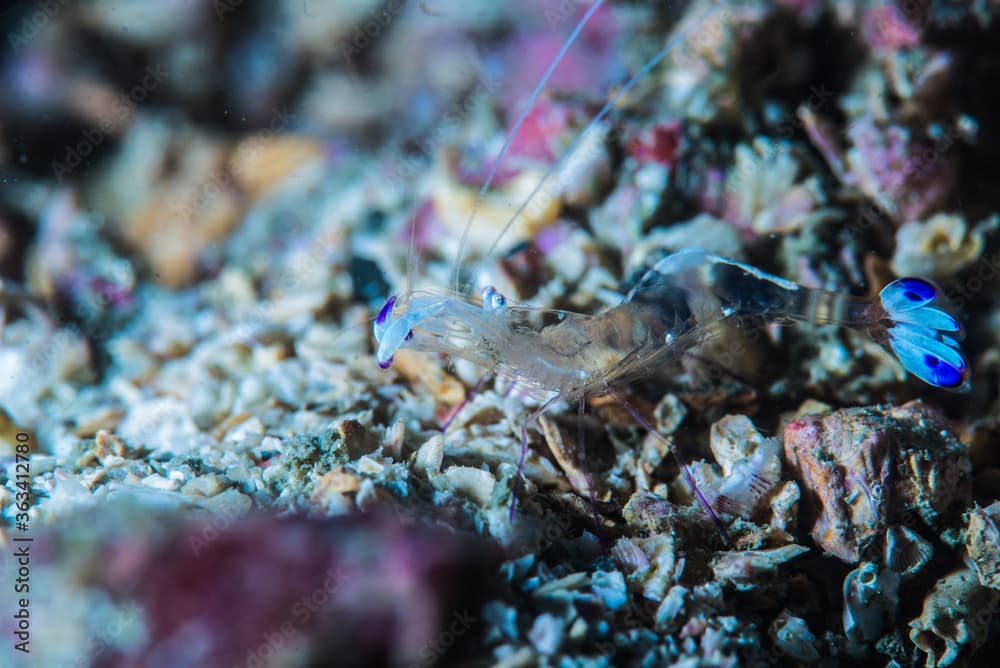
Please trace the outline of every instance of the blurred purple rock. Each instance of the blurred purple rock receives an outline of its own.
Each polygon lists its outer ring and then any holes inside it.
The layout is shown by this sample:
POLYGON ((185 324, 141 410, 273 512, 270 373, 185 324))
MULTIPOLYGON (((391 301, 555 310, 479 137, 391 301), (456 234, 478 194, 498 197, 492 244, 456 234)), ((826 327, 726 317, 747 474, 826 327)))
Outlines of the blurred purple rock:
POLYGON ((250 515, 219 526, 219 522, 188 522, 152 546, 133 533, 106 549, 99 578, 116 598, 134 600, 144 612, 147 642, 131 653, 106 653, 95 665, 123 667, 324 665, 375 666, 434 665, 476 622, 487 575, 496 564, 474 539, 441 527, 428 527, 381 515, 342 516, 327 520, 250 515))

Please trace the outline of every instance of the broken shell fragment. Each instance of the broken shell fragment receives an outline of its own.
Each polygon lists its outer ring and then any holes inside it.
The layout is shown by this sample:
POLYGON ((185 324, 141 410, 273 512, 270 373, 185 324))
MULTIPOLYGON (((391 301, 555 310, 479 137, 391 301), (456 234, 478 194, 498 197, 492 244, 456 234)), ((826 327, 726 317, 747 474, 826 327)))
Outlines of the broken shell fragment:
POLYGON ((894 614, 898 604, 899 575, 886 569, 880 570, 877 564, 870 562, 863 562, 859 567, 848 574, 844 581, 844 600, 843 621, 845 634, 850 641, 857 643, 873 643, 883 633, 888 617, 894 614))
POLYGON ((892 424, 895 465, 892 490, 892 508, 895 513, 915 512, 927 526, 940 531, 949 520, 967 508, 971 499, 972 468, 967 446, 959 441, 954 431, 939 412, 921 401, 915 400, 885 412, 892 424))
POLYGON ((589 497, 590 487, 586 473, 581 467, 581 461, 580 454, 575 451, 575 444, 568 444, 559 427, 551 418, 543 415, 538 420, 545 440, 553 456, 566 475, 568 480, 578 494, 589 497))
POLYGON ((723 552, 713 559, 712 569, 717 581, 734 584, 738 589, 745 590, 752 589, 761 579, 774 576, 779 566, 809 551, 807 547, 792 544, 773 549, 723 552))
POLYGON ((1000 517, 1000 500, 984 508, 977 508, 970 512, 966 534, 966 551, 978 575, 980 584, 995 589, 1000 589, 1000 532, 997 522, 1000 517))
POLYGON ((769 629, 769 634, 775 644, 782 649, 785 654, 799 661, 810 663, 818 661, 820 655, 816 647, 816 637, 810 630, 805 620, 794 616, 785 608, 774 620, 769 629))
POLYGON ((886 568, 898 574, 905 580, 917 574, 927 563, 933 555, 933 546, 918 534, 904 525, 893 524, 886 531, 884 561, 886 568))
POLYGON ((887 504, 883 490, 888 486, 890 477, 889 444, 890 439, 884 418, 867 409, 848 409, 822 416, 808 415, 788 423, 785 429, 784 453, 808 498, 812 498, 819 508, 810 534, 821 548, 847 562, 857 562, 862 549, 884 531, 887 513, 887 504))
POLYGON ((924 221, 912 221, 904 223, 896 232, 896 248, 891 263, 892 270, 899 276, 926 276, 934 278, 948 277, 969 266, 981 256, 984 246, 984 238, 979 226, 970 230, 963 216, 951 214, 937 214, 924 221))
POLYGON ((633 539, 627 543, 619 542, 616 558, 620 557, 631 572, 627 573, 628 582, 641 591, 644 598, 657 601, 662 600, 673 581, 678 568, 675 542, 672 534, 663 533, 644 539, 633 539))
POLYGON ((742 415, 727 416, 713 424, 711 431, 711 447, 713 454, 723 470, 725 477, 714 490, 717 494, 717 509, 736 513, 746 517, 753 512, 759 502, 780 481, 781 473, 780 446, 778 439, 764 437, 757 431, 749 418, 742 415))
POLYGON ((438 433, 433 436, 420 446, 414 457, 413 464, 414 469, 426 475, 435 474, 440 472, 443 460, 444 452, 444 438, 442 434, 438 433))
POLYGON ((925 600, 921 615, 909 623, 911 640, 927 657, 925 665, 932 668, 943 668, 954 664, 961 659, 964 663, 983 645, 988 636, 990 622, 1000 599, 1000 593, 979 584, 979 579, 973 570, 966 568, 954 572, 940 579, 925 600))
POLYGON ((457 466, 451 466, 444 471, 444 476, 455 492, 471 497, 482 505, 486 505, 492 497, 496 481, 492 473, 487 470, 466 466, 457 466))

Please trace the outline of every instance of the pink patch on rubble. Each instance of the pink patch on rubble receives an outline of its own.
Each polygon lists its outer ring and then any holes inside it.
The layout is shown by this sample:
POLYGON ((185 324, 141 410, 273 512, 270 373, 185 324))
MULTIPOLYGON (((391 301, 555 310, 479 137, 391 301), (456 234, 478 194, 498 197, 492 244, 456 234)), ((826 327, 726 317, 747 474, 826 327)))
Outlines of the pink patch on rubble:
POLYGON ((413 236, 413 243, 416 251, 422 252, 439 247, 439 242, 446 229, 439 216, 433 200, 425 200, 413 215, 412 228, 408 226, 402 229, 398 240, 409 245, 411 233, 413 236))
POLYGON ((550 163, 555 160, 559 152, 556 142, 566 131, 574 116, 574 109, 566 104, 544 99, 539 99, 524 121, 517 135, 512 142, 510 148, 511 159, 523 158, 550 163))
POLYGON ((867 195, 881 200, 891 209, 886 212, 901 221, 920 219, 941 205, 952 191, 956 178, 956 170, 952 155, 950 138, 934 143, 913 137, 910 129, 899 125, 883 126, 867 115, 849 125, 847 133, 860 164, 852 162, 850 172, 855 182, 867 195))
POLYGON ((865 13, 861 23, 862 35, 875 52, 890 52, 903 48, 916 46, 920 39, 919 31, 912 25, 908 21, 899 8, 891 3, 876 6, 865 13))
MULTIPOLYGON (((563 45, 566 38, 586 10, 587 6, 572 6, 568 12, 563 8, 566 3, 552 4, 544 8, 545 25, 517 36, 506 45, 502 54, 505 76, 505 100, 509 118, 516 118, 523 104, 563 45)), ((595 95, 603 95, 618 67, 616 43, 622 30, 613 7, 605 3, 588 22, 549 80, 546 90, 595 95)), ((533 3, 531 11, 538 11, 533 3)))
POLYGON ((630 140, 628 146, 629 154, 640 163, 648 163, 653 162, 665 165, 673 165, 676 160, 681 137, 681 125, 679 119, 658 124, 644 130, 630 140))

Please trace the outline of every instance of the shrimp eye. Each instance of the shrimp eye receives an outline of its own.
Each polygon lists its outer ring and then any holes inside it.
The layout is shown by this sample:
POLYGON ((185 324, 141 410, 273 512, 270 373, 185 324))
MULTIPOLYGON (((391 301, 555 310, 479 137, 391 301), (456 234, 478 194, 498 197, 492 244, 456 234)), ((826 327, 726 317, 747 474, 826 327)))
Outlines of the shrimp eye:
POLYGON ((503 294, 499 292, 492 286, 487 286, 482 292, 483 307, 487 310, 498 311, 503 309, 506 305, 506 299, 503 294))

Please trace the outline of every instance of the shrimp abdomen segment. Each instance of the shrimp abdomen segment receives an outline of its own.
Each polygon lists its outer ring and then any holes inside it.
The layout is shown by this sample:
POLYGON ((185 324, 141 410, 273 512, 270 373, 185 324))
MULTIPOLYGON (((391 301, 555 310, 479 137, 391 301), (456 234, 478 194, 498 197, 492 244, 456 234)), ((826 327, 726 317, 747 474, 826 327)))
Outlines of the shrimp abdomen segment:
POLYGON ((832 291, 807 288, 739 262, 694 249, 677 252, 664 258, 651 268, 626 297, 626 302, 642 306, 647 312, 646 324, 669 345, 689 331, 729 319, 738 324, 758 324, 795 321, 844 326, 864 331, 893 354, 905 369, 931 385, 957 391, 969 390, 969 364, 958 346, 963 334, 959 322, 947 309, 940 289, 922 278, 901 278, 887 285, 874 301, 832 291))

